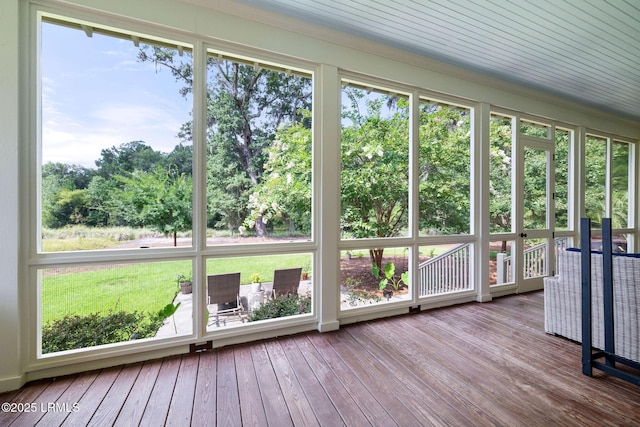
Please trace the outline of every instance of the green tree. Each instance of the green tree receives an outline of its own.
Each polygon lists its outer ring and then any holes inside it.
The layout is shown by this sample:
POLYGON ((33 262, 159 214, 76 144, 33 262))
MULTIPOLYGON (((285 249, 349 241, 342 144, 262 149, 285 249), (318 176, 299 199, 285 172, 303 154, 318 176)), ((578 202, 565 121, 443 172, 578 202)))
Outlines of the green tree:
MULTIPOLYGON (((277 128, 288 121, 296 121, 299 109, 310 107, 311 82, 306 78, 210 57, 209 66, 216 76, 210 87, 209 120, 212 124, 209 141, 208 176, 209 211, 221 215, 230 227, 236 228, 243 223, 248 214, 249 196, 260 182, 266 156, 265 150, 272 144, 277 128)), ((257 236, 267 236, 266 222, 258 217, 254 223, 257 236)))
POLYGON ((556 230, 561 229, 568 229, 569 221, 568 215, 569 173, 569 153, 570 133, 566 131, 556 130, 555 141, 555 196, 554 200, 555 208, 555 212, 556 230))
MULTIPOLYGON (((366 97, 363 91, 347 87, 343 92, 350 102, 343 110, 341 190, 341 227, 344 234, 358 238, 380 238, 397 236, 408 224, 408 159, 409 153, 408 122, 408 100, 400 97, 395 104, 394 110, 383 113, 384 97, 366 97), (366 113, 360 114, 360 105, 364 102, 366 113)), ((383 248, 369 250, 372 261, 382 271, 383 248)))
POLYGON ((90 203, 87 195, 86 188, 93 176, 93 171, 78 165, 68 165, 61 163, 49 163, 42 166, 42 223, 44 227, 59 228, 71 224, 80 224, 86 222, 90 209, 90 203))
POLYGON ((193 158, 193 149, 192 145, 186 145, 180 144, 175 147, 173 151, 166 155, 163 163, 167 169, 174 170, 179 175, 183 174, 187 176, 192 176, 193 158))
POLYGON ((89 183, 95 174, 95 170, 78 165, 70 165, 62 163, 57 163, 49 162, 42 166, 42 177, 45 178, 50 176, 55 178, 58 183, 62 186, 71 189, 84 189, 88 187, 89 183))
POLYGON ((585 210, 585 215, 591 219, 592 228, 600 228, 605 214, 606 176, 607 143, 605 139, 587 136, 585 143, 585 192, 584 196, 585 210))
POLYGON ((52 203, 48 205, 48 211, 43 216, 43 224, 45 227, 58 228, 72 224, 83 224, 87 221, 87 217, 89 212, 89 201, 87 195, 87 190, 83 189, 74 189, 62 188, 56 192, 51 201, 52 203))
POLYGON ((612 226, 615 228, 625 228, 629 226, 629 172, 630 144, 616 141, 611 145, 612 162, 611 163, 611 210, 612 226))
POLYGON ((126 175, 137 170, 144 171, 150 171, 159 166, 165 166, 165 156, 160 152, 156 151, 142 141, 132 141, 119 146, 101 150, 101 157, 95 162, 98 169, 97 173, 104 178, 109 179, 114 176, 119 175, 126 175))
POLYGON ((123 183, 123 191, 121 195, 122 207, 129 223, 152 228, 164 234, 173 236, 174 246, 177 246, 177 233, 191 229, 192 219, 192 178, 183 174, 179 174, 158 167, 149 172, 138 170, 134 171, 130 177, 119 176, 117 179, 123 183))
POLYGON ((135 141, 102 151, 101 157, 96 163, 99 167, 89 185, 87 190, 90 203, 90 209, 87 224, 97 226, 140 226, 141 222, 137 216, 131 213, 130 207, 123 203, 121 195, 124 188, 124 182, 122 177, 131 177, 142 172, 148 172, 163 169, 176 176, 184 175, 190 177, 192 173, 192 146, 179 144, 168 154, 156 150, 140 141, 135 141))
POLYGON ((87 224, 93 226, 124 226, 128 225, 126 220, 122 214, 121 203, 118 196, 122 191, 121 184, 115 179, 106 179, 101 176, 95 176, 91 181, 87 190, 90 206, 90 210, 88 216, 87 224))
POLYGON ((421 105, 420 121, 419 174, 420 230, 426 230, 434 234, 461 234, 470 232, 470 119, 467 111, 426 103, 421 105))
MULTIPOLYGON (((512 196, 511 192, 512 174, 512 131, 511 120, 507 118, 496 118, 492 117, 490 124, 490 180, 489 184, 490 198, 490 228, 491 232, 510 232, 512 219, 511 215, 512 209, 511 204, 512 196)), ((506 250, 506 242, 503 242, 503 249, 506 250)))

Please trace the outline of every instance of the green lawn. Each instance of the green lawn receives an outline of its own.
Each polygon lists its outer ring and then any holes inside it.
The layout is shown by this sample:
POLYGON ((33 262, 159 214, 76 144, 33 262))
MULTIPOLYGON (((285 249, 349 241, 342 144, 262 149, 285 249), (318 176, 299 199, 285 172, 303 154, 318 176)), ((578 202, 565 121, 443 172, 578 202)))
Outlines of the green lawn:
POLYGON ((173 261, 158 263, 147 263, 131 265, 113 265, 108 268, 100 267, 90 268, 85 271, 62 270, 57 274, 44 276, 42 282, 42 318, 43 324, 70 314, 82 315, 113 310, 131 312, 135 311, 155 313, 173 300, 178 290, 176 279, 177 272, 190 270, 192 264, 188 261, 173 261))

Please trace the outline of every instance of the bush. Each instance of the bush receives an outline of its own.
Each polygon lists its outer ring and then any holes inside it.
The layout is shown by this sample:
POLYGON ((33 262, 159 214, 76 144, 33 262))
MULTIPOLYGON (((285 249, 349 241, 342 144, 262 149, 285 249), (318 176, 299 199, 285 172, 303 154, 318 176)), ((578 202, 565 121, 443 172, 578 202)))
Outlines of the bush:
POLYGON ((289 296, 280 296, 267 301, 257 308, 253 310, 247 319, 248 322, 275 318, 303 314, 311 312, 311 296, 306 296, 291 295, 289 296))
POLYGON ((105 315, 94 313, 85 316, 73 315, 68 315, 61 319, 56 320, 45 325, 42 330, 42 354, 67 350, 83 348, 155 336, 163 321, 160 316, 136 312, 128 313, 124 311, 115 312, 111 311, 105 315))

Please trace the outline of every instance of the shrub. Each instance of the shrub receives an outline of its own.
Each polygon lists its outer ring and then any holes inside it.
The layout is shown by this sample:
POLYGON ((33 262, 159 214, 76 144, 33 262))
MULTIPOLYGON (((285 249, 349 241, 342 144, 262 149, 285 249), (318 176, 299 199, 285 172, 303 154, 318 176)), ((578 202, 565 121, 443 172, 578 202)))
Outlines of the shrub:
POLYGON ((115 312, 109 311, 106 315, 95 313, 83 316, 75 315, 68 315, 63 318, 50 322, 42 328, 42 354, 67 350, 91 347, 100 345, 150 337, 154 336, 164 321, 160 316, 136 312, 128 313, 124 311, 115 312))
POLYGON ((311 312, 311 296, 305 296, 291 295, 289 296, 280 296, 267 301, 257 308, 253 310, 246 320, 250 322, 255 321, 269 319, 302 314, 311 312))

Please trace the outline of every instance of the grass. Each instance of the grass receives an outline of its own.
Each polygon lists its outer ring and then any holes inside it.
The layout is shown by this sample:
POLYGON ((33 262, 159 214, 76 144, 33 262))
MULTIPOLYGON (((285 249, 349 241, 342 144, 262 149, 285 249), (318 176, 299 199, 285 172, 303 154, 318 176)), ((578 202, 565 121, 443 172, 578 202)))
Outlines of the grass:
POLYGON ((274 270, 283 268, 304 267, 310 265, 311 256, 306 254, 297 254, 295 255, 274 255, 236 258, 212 259, 208 260, 207 265, 207 274, 215 274, 229 272, 241 272, 241 284, 247 284, 251 283, 251 275, 256 272, 260 277, 262 282, 268 282, 273 281, 274 270))
POLYGON ((82 238, 70 239, 42 239, 42 250, 45 252, 53 252, 74 251, 89 250, 110 249, 115 247, 120 243, 109 238, 103 237, 86 238, 80 237, 82 238))
POLYGON ((58 229, 43 229, 42 234, 42 250, 45 252, 56 252, 86 250, 109 249, 118 246, 121 242, 135 240, 150 237, 156 237, 159 233, 146 229, 137 229, 126 227, 89 227, 81 225, 74 225, 58 229))
POLYGON ((122 241, 133 240, 148 237, 153 237, 158 236, 157 232, 147 229, 142 228, 118 227, 90 227, 82 225, 74 225, 56 229, 43 229, 42 234, 43 240, 52 239, 67 239, 71 240, 81 238, 93 238, 97 237, 106 238, 116 241, 122 241))
POLYGON ((171 261, 173 262, 150 263, 93 267, 82 271, 72 268, 45 272, 42 282, 42 320, 43 324, 70 314, 83 315, 99 312, 106 312, 111 309, 129 312, 135 311, 156 313, 167 304, 173 300, 178 290, 176 279, 177 272, 190 269, 191 261, 171 261))

